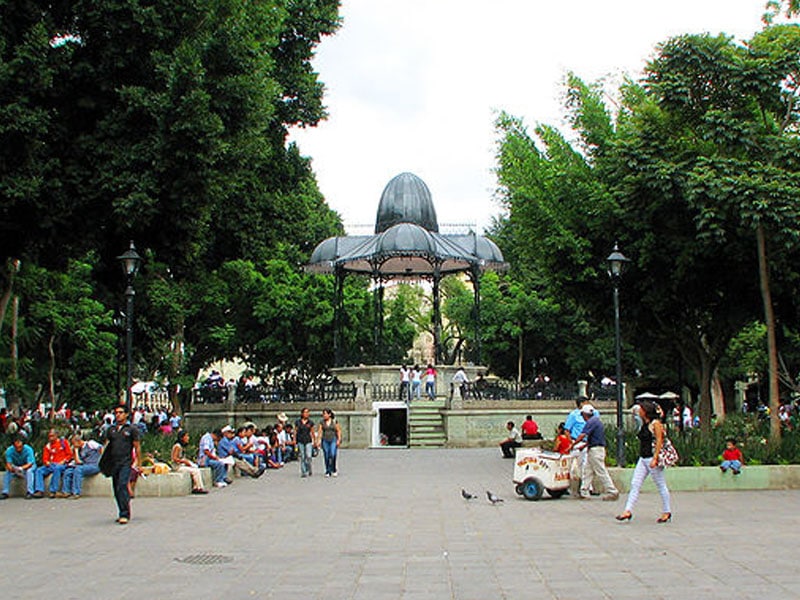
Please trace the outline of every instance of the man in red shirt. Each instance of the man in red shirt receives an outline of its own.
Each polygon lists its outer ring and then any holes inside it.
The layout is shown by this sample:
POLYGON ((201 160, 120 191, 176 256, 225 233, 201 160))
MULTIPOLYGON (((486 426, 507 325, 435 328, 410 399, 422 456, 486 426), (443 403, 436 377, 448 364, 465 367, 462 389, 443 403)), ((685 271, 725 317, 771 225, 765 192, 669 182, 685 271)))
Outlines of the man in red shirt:
POLYGON ((54 428, 48 431, 48 442, 42 450, 42 465, 37 468, 35 474, 35 491, 33 497, 42 498, 44 494, 44 478, 48 475, 52 475, 49 487, 49 497, 53 498, 57 496, 62 497, 67 496, 60 489, 63 475, 68 463, 73 459, 73 452, 65 438, 59 438, 54 428))
POLYGON ((522 425, 522 438, 527 440, 542 439, 542 436, 539 432, 538 424, 534 421, 532 415, 527 415, 525 420, 522 425))

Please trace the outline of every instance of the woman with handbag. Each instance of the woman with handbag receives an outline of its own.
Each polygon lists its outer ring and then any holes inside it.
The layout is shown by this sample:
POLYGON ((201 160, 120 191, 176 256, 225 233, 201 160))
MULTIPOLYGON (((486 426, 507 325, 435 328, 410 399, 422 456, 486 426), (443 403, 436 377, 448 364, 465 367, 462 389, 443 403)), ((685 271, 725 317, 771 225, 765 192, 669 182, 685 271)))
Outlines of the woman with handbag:
POLYGON ((672 452, 675 452, 666 437, 663 425, 659 419, 655 402, 643 402, 641 406, 641 416, 644 422, 637 435, 640 443, 639 456, 633 475, 628 497, 624 511, 615 517, 619 521, 628 521, 632 519, 632 509, 638 499, 641 487, 646 477, 651 476, 661 496, 662 504, 662 513, 656 522, 663 523, 671 521, 670 494, 665 481, 664 472, 665 466, 663 460, 659 461, 659 456, 667 445, 672 452))

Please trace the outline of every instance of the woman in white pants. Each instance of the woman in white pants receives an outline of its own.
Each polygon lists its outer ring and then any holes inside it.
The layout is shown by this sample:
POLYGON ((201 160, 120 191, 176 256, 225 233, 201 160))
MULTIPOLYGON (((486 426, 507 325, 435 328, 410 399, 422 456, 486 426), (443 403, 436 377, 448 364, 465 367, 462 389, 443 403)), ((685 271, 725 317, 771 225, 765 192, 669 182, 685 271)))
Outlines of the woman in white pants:
POLYGON ((630 490, 624 511, 615 517, 619 521, 628 521, 632 519, 632 510, 638 498, 642 484, 647 476, 651 476, 661 496, 662 504, 662 515, 657 519, 657 523, 665 523, 671 520, 670 496, 664 476, 664 468, 658 466, 658 455, 663 444, 664 436, 664 430, 663 425, 659 419, 656 405, 651 402, 643 402, 641 408, 641 415, 643 419, 643 424, 639 431, 638 436, 640 444, 639 457, 632 478, 630 490))
POLYGON ((178 472, 188 472, 192 480, 192 494, 207 494, 208 492, 203 485, 201 473, 197 464, 186 458, 184 451, 189 442, 189 433, 181 429, 177 435, 177 439, 172 449, 171 456, 171 461, 173 469, 178 472))

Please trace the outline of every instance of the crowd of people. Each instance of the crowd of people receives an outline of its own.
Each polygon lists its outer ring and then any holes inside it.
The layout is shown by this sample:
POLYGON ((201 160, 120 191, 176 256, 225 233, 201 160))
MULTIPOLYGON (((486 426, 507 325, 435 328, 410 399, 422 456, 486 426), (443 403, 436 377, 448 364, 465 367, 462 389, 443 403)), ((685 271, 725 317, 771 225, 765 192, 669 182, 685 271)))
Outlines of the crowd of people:
POLYGON ((70 427, 70 434, 62 437, 55 428, 50 428, 38 462, 31 441, 37 419, 25 410, 19 419, 9 420, 5 409, 3 427, 14 436, 4 455, 5 471, 0 499, 8 499, 12 480, 18 478, 24 480, 25 498, 81 498, 84 480, 100 473, 110 477, 118 510, 117 523, 126 524, 130 519, 130 500, 133 496, 137 479, 143 473, 141 437, 148 430, 147 421, 159 434, 176 436, 165 471, 186 472, 191 476, 193 494, 207 494, 200 467, 210 467, 214 486, 222 488, 231 484, 234 476, 259 478, 269 469, 280 469, 291 461, 299 461, 301 477, 312 476, 312 459, 321 450, 324 457, 325 477, 338 477, 337 455, 342 439, 342 432, 332 410, 325 408, 319 423, 312 422, 308 407, 293 424, 283 411, 276 416, 276 422, 260 429, 251 421, 234 428, 229 425, 207 432, 200 437, 197 457, 189 455, 190 433, 181 428, 180 417, 161 408, 150 413, 144 409, 128 412, 124 405, 117 405, 107 412, 94 415, 97 422, 89 438, 85 440, 80 426, 70 427))

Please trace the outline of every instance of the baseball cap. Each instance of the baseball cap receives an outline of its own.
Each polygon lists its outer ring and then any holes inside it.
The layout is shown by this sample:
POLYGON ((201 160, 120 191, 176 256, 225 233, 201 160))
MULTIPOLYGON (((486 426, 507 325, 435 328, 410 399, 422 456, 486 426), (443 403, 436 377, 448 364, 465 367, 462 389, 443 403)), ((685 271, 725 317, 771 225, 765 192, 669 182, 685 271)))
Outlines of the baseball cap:
POLYGON ((590 404, 586 403, 588 404, 583 405, 581 409, 581 412, 585 414, 589 414, 594 412, 594 407, 590 404))

